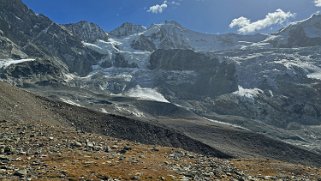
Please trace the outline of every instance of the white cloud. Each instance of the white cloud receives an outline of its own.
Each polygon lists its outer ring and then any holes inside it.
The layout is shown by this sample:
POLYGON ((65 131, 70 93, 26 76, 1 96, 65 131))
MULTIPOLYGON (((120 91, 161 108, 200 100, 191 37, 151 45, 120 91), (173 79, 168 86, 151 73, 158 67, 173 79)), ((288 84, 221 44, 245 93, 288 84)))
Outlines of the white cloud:
POLYGON ((276 11, 272 13, 268 13, 265 18, 254 22, 250 22, 252 21, 245 17, 240 17, 236 19, 232 20, 232 21, 229 26, 231 27, 229 28, 239 27, 238 32, 246 34, 247 33, 252 33, 266 28, 277 24, 281 24, 288 20, 290 18, 295 16, 295 14, 290 12, 284 12, 283 10, 279 9, 276 10, 276 11))
POLYGON ((320 7, 321 7, 321 0, 314 0, 315 6, 320 7))
POLYGON ((250 20, 242 16, 242 17, 237 18, 233 20, 232 21, 229 26, 232 28, 235 27, 244 27, 250 24, 251 24, 250 20))
POLYGON ((162 13, 168 6, 167 1, 165 1, 161 4, 157 4, 150 7, 147 11, 148 12, 156 14, 162 13))

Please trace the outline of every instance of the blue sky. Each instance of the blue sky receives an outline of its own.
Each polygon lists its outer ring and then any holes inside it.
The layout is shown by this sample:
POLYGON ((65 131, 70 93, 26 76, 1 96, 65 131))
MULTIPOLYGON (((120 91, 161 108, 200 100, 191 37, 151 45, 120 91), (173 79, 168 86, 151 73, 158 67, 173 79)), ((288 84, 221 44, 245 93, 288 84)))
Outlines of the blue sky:
POLYGON ((217 33, 236 32, 245 33, 268 32, 275 31, 283 25, 293 21, 300 20, 307 18, 312 14, 320 10, 321 8, 316 6, 316 1, 319 1, 321 7, 320 0, 166 0, 168 1, 160 0, 23 0, 28 6, 36 12, 47 16, 58 23, 70 23, 85 20, 93 22, 99 25, 107 31, 110 31, 124 22, 130 22, 147 26, 153 23, 159 23, 168 20, 174 20, 188 28, 196 31, 210 33, 217 33), (273 22, 269 22, 269 18, 265 17, 271 12, 270 20, 273 19, 273 22), (276 13, 280 19, 276 20, 273 18, 276 13), (236 19, 234 26, 230 26, 231 22, 236 19), (260 28, 252 27, 261 24, 260 28), (262 23, 269 26, 262 26, 262 23))

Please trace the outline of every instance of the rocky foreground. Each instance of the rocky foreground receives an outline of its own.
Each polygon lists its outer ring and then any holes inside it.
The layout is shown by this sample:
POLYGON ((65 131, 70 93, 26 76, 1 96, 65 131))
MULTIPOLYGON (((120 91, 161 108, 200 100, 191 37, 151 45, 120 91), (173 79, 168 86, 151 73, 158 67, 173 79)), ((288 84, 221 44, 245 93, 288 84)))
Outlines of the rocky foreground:
POLYGON ((0 120, 0 180, 88 180, 216 180, 279 180, 321 180, 321 169, 300 165, 290 164, 274 160, 258 159, 249 159, 245 160, 241 159, 223 160, 190 152, 177 148, 163 147, 155 145, 147 145, 79 131, 71 127, 56 125, 44 122, 0 120))

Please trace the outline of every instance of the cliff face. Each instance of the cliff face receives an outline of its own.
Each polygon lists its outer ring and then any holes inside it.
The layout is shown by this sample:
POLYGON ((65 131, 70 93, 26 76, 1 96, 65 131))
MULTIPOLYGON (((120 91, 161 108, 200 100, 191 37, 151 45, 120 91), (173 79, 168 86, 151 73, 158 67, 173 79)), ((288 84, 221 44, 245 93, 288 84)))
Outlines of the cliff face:
POLYGON ((136 25, 131 23, 123 23, 121 26, 110 32, 110 35, 115 37, 119 37, 118 38, 127 36, 141 32, 145 30, 146 30, 146 28, 140 25, 136 25))
POLYGON ((176 86, 180 84, 175 84, 172 86, 167 82, 171 81, 164 77, 159 80, 162 84, 169 84, 163 87, 172 87, 178 95, 187 95, 191 97, 204 96, 215 97, 224 94, 230 93, 236 91, 238 87, 236 77, 235 70, 235 66, 233 63, 221 62, 218 57, 211 57, 205 54, 199 53, 194 52, 190 50, 157 50, 151 55, 150 62, 150 68, 154 70, 167 71, 190 71, 197 75, 193 79, 190 80, 190 84, 185 84, 178 86, 176 86), (181 87, 178 90, 177 87, 181 87))
POLYGON ((99 39, 101 40, 108 41, 108 34, 101 28, 97 25, 96 24, 84 21, 80 21, 80 22, 72 24, 68 24, 64 25, 63 26, 67 28, 67 30, 71 32, 71 34, 75 36, 81 40, 92 43, 99 39))

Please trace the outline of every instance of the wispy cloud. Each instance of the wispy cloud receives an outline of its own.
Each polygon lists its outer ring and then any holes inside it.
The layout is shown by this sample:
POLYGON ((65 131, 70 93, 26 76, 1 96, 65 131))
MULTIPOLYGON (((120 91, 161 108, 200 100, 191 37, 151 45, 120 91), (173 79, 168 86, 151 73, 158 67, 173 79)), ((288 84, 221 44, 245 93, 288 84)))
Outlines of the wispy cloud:
POLYGON ((232 21, 229 26, 231 28, 237 27, 239 33, 245 33, 243 34, 251 33, 264 29, 277 24, 281 24, 285 22, 290 18, 294 17, 295 15, 294 13, 288 12, 284 12, 283 10, 279 9, 278 8, 275 12, 269 13, 267 14, 265 18, 254 22, 251 22, 251 20, 245 17, 240 17, 233 20, 232 21))
POLYGON ((168 6, 168 2, 166 0, 161 4, 157 4, 150 7, 149 8, 147 11, 148 12, 156 14, 162 13, 168 6))
POLYGON ((181 3, 177 1, 171 1, 170 3, 173 5, 177 5, 177 6, 181 5, 181 3))
POLYGON ((321 0, 314 0, 315 6, 320 7, 321 7, 321 0))

